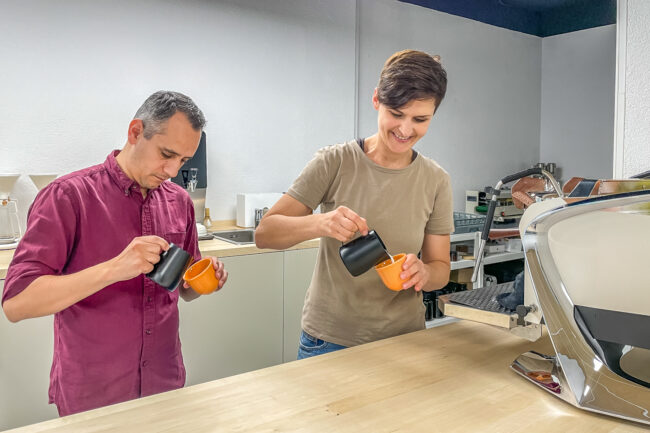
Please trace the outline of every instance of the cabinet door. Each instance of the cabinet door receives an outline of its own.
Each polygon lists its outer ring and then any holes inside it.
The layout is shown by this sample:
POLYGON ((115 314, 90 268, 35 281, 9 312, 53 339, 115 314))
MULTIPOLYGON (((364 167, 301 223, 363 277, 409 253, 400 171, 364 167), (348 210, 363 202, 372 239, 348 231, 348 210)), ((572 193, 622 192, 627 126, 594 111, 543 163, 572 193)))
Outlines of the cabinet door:
MULTIPOLYGON (((53 356, 53 315, 25 320, 13 324, 7 320, 4 314, 0 313, 0 341, 1 345, 0 354, 0 431, 39 422, 58 417, 56 406, 48 404, 48 397, 49 377, 53 356)), ((3 289, 4 280, 0 280, 0 293, 3 289)))
POLYGON ((180 317, 180 333, 187 376, 187 386, 282 363, 282 328, 283 252, 278 252, 222 258, 229 275, 228 282, 220 291, 201 297, 190 302, 179 301, 180 317))
POLYGON ((311 281, 315 265, 318 252, 317 248, 285 251, 284 268, 284 320, 283 353, 283 362, 296 361, 298 349, 299 337, 301 330, 301 318, 305 295, 311 281))

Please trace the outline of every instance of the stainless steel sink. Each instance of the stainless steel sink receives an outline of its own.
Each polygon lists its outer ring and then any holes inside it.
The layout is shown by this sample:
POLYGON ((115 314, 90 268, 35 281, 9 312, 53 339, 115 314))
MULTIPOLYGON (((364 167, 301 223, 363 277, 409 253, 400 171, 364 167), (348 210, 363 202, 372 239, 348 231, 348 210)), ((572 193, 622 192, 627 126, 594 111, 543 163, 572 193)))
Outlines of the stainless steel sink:
POLYGON ((239 230, 234 230, 213 232, 214 239, 218 239, 234 244, 241 245, 250 244, 254 244, 254 229, 243 229, 239 230))

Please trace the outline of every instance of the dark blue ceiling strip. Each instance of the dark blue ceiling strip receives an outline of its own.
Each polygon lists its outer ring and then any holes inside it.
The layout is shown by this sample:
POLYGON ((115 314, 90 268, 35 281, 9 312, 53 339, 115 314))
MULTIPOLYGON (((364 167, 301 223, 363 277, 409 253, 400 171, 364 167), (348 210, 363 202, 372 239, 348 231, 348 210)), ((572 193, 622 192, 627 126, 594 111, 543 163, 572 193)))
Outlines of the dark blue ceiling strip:
POLYGON ((616 24, 616 1, 605 1, 583 0, 581 2, 564 7, 542 11, 541 16, 541 32, 540 36, 544 37, 612 24, 616 24))
POLYGON ((616 15, 616 0, 473 0, 399 0, 401 1, 504 28, 542 37, 611 24, 615 23, 616 15))

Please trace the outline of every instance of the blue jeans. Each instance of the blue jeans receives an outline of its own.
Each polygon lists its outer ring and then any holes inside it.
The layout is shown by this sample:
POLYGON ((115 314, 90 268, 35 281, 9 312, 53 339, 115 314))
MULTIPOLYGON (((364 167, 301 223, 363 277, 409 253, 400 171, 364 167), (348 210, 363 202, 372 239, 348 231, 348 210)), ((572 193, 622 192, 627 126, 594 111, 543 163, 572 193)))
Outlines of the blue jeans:
POLYGON ((347 348, 344 346, 332 343, 316 338, 307 333, 304 330, 301 332, 297 359, 298 360, 340 350, 347 348))

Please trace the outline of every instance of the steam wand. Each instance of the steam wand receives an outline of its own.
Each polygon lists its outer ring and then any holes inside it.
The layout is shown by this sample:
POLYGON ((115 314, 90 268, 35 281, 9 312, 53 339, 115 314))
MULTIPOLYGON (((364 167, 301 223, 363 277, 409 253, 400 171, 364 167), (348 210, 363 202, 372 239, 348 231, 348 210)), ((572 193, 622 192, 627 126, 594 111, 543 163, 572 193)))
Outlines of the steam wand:
POLYGON ((539 167, 535 167, 505 177, 496 184, 489 205, 486 218, 482 232, 478 252, 475 256, 476 261, 471 279, 472 282, 476 282, 477 276, 484 257, 484 249, 488 239, 490 230, 493 220, 498 198, 500 194, 502 186, 513 181, 529 176, 536 175, 540 175, 546 177, 559 197, 565 197, 561 188, 553 176, 545 170, 539 167))

